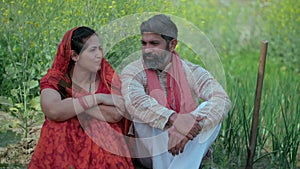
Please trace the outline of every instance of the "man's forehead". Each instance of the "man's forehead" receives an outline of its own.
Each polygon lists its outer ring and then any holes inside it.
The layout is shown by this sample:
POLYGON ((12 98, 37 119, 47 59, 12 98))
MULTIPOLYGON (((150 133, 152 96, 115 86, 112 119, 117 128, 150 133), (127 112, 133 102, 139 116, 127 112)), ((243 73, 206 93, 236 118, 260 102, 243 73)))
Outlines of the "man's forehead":
POLYGON ((162 40, 163 38, 162 39, 161 34, 150 32, 143 32, 142 37, 143 41, 145 39, 158 40, 162 40))

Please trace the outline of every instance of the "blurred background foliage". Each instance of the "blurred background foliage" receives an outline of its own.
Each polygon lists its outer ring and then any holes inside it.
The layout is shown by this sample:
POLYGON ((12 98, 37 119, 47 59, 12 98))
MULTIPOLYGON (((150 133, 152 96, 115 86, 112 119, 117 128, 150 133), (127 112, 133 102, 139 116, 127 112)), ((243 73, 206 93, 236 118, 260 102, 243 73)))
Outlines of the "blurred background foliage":
MULTIPOLYGON (((97 30, 119 18, 133 14, 147 12, 159 12, 176 16, 183 18, 192 23, 202 31, 210 40, 219 54, 225 70, 227 81, 227 90, 233 102, 233 107, 224 123, 220 141, 217 142, 216 161, 223 168, 244 166, 253 104, 260 46, 261 40, 269 40, 269 45, 262 103, 262 113, 256 160, 264 159, 267 164, 267 168, 296 168, 299 164, 299 115, 300 48, 300 3, 296 0, 204 0, 148 0, 144 1, 136 0, 123 1, 119 0, 89 0, 85 1, 73 0, 30 0, 16 1, 0 0, 0 20, 1 24, 0 35, 0 118, 0 133, 14 132, 16 140, 11 142, 19 142, 20 138, 37 140, 31 134, 38 130, 43 121, 43 116, 39 103, 39 80, 51 66, 58 45, 64 33, 72 27, 84 25, 97 30)), ((115 67, 132 52, 139 50, 139 35, 124 39, 107 51, 106 57, 115 67)), ((202 63, 189 51, 184 49, 184 44, 177 48, 182 56, 198 64, 202 63)), ((112 32, 121 27, 111 27, 112 32)), ((6 159, 3 163, 13 162, 6 159)), ((109 37, 105 39, 109 41, 109 37)))

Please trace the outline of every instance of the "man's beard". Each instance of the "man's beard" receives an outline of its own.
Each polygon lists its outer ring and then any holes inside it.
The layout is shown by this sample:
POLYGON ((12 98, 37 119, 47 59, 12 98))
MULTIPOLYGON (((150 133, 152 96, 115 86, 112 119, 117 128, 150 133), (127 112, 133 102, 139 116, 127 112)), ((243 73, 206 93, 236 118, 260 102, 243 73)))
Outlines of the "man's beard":
POLYGON ((148 53, 143 53, 143 58, 144 62, 146 65, 148 69, 153 70, 163 69, 162 67, 166 62, 166 61, 168 58, 169 53, 170 55, 169 51, 165 51, 161 56, 156 55, 158 54, 148 53), (148 56, 152 58, 151 59, 147 59, 148 56))

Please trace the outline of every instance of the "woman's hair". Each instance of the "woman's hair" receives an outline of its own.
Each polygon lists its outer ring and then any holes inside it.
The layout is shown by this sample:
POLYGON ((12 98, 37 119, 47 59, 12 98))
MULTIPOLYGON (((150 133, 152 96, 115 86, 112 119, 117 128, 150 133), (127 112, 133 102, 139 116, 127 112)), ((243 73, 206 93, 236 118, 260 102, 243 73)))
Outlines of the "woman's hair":
POLYGON ((83 26, 78 28, 73 32, 71 45, 71 49, 75 51, 76 54, 80 54, 81 50, 82 51, 85 44, 88 39, 94 34, 96 34, 96 32, 92 29, 88 27, 83 26))

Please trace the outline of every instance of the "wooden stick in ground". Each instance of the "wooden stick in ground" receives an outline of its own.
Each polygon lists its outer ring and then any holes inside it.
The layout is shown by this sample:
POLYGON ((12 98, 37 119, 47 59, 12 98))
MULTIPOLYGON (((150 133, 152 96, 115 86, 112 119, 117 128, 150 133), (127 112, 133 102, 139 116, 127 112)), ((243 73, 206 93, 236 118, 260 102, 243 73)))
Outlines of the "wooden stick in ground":
POLYGON ((259 120, 259 113, 261 98, 262 89, 264 76, 265 66, 267 51, 268 43, 267 41, 263 41, 261 45, 260 57, 260 61, 258 69, 258 73, 257 80, 255 98, 254 105, 254 109, 253 113, 252 122, 249 140, 248 155, 247 160, 246 169, 252 169, 254 156, 255 154, 256 143, 258 130, 259 120))

